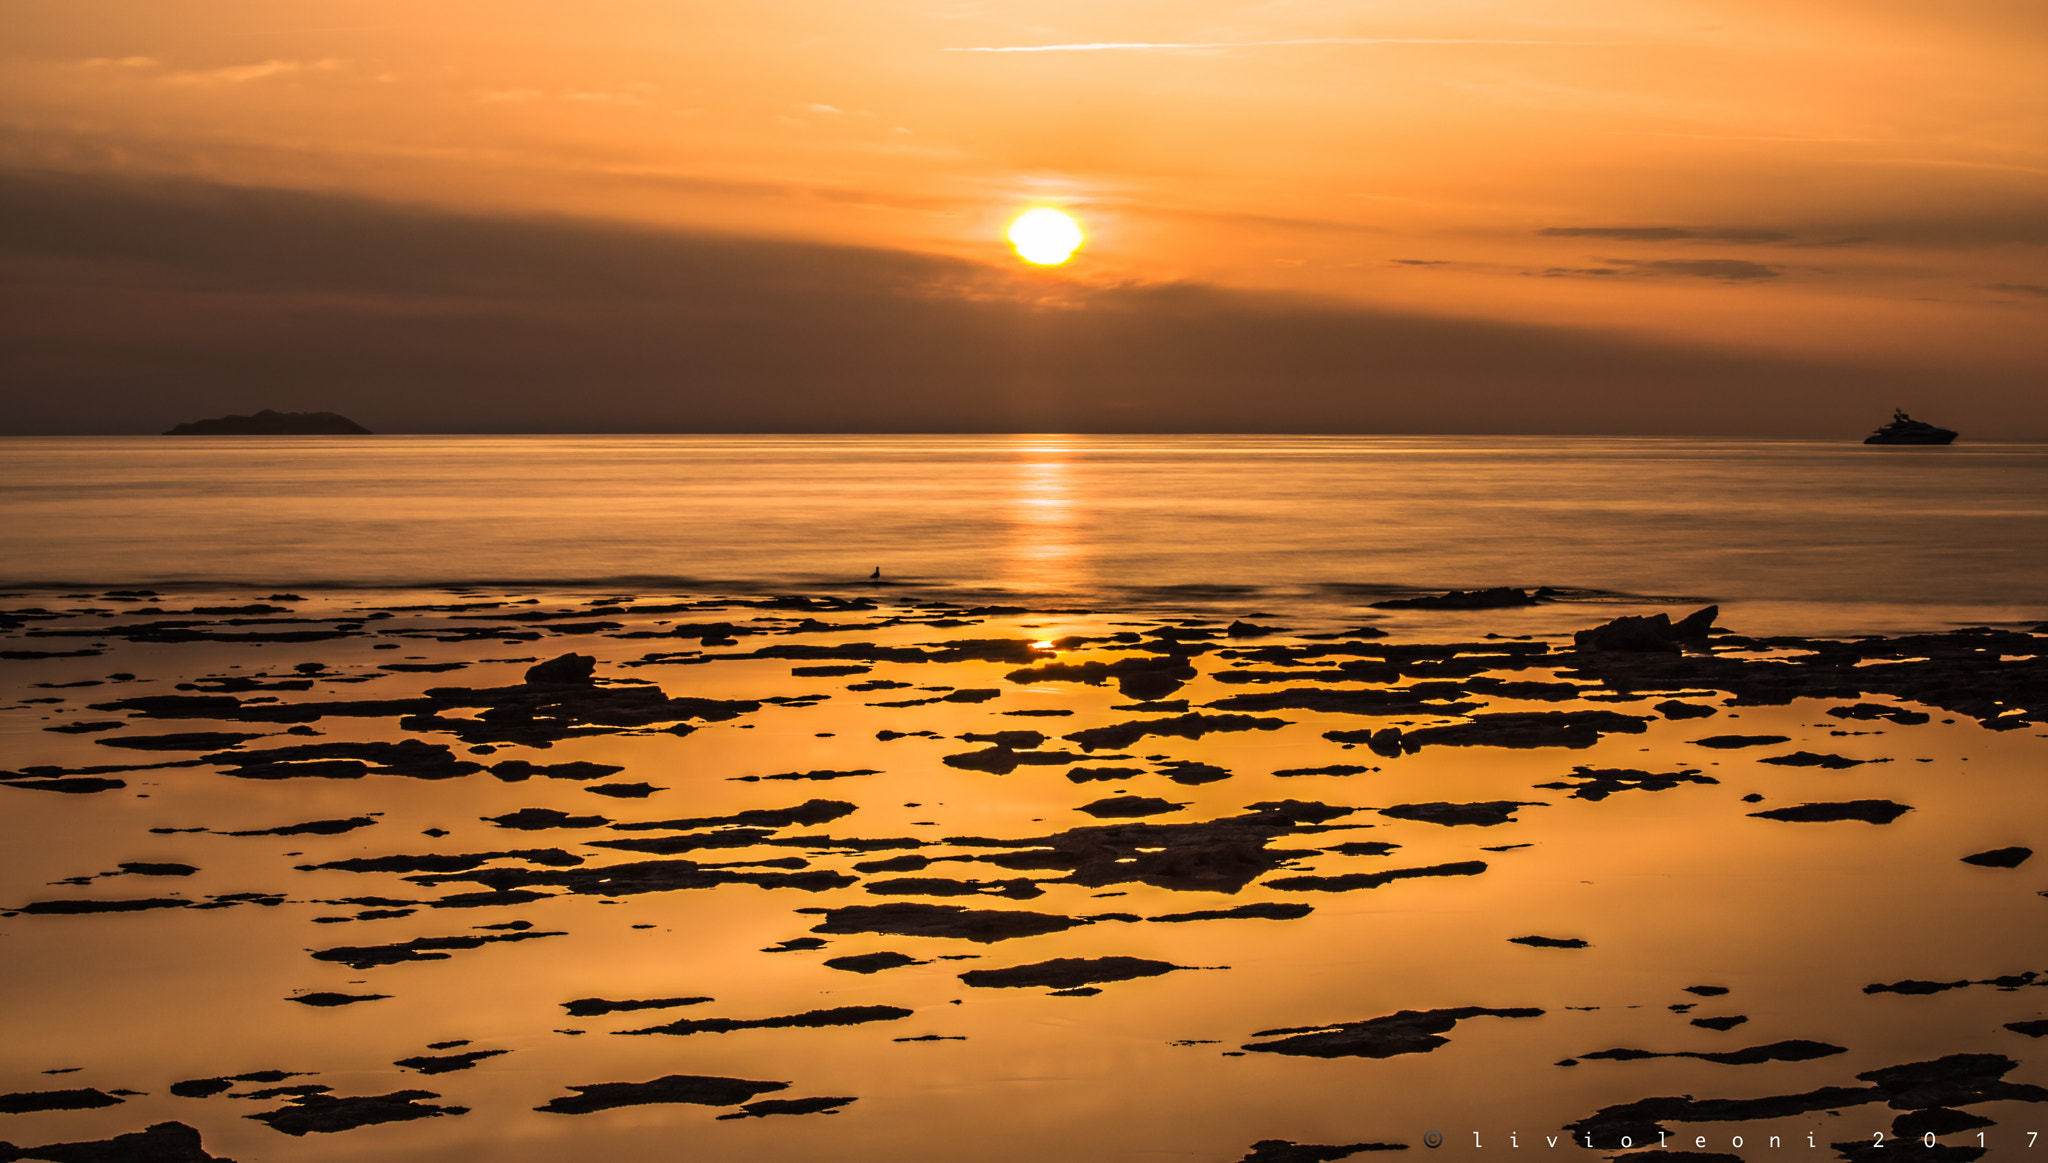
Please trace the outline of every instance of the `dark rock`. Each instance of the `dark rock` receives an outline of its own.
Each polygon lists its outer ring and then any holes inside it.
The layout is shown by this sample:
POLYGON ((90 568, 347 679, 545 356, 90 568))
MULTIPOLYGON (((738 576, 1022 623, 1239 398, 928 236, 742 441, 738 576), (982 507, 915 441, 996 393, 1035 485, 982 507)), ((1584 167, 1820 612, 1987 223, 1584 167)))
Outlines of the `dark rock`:
POLYGON ((1187 805, 1174 803, 1153 797, 1133 796, 1119 796, 1098 800, 1082 806, 1074 810, 1100 818, 1135 818, 1184 811, 1187 805))
POLYGON ((2030 848, 2015 846, 1980 852, 1961 858, 1962 862, 1983 867, 2002 868, 2015 868, 2030 858, 2033 852, 2030 848))
POLYGON ((509 1053, 505 1050, 486 1050, 455 1054, 411 1057, 395 1061, 392 1065, 430 1075, 470 1069, 484 1059, 509 1053))
POLYGON ((1692 745, 1718 749, 1736 749, 1754 746, 1773 745, 1790 741, 1789 737, 1778 735, 1750 735, 1730 734, 1702 738, 1689 741, 1692 745))
POLYGON ((1859 720, 1883 720, 1902 725, 1916 725, 1928 723, 1931 717, 1926 713, 1883 704, 1859 703, 1854 705, 1831 708, 1827 713, 1832 717, 1859 720))
POLYGON ((1838 755, 1812 753, 1804 750, 1787 755, 1762 758, 1759 762, 1773 765, 1803 767, 1819 767, 1831 770, 1840 770, 1863 764, 1869 761, 1846 758, 1838 755))
POLYGON ((1906 1112, 1893 1120, 1892 1133, 1902 1140, 1920 1140, 1929 1133, 1938 1137, 1995 1125, 1992 1119, 1962 1111, 1939 1107, 1906 1112))
POLYGON ((1288 891, 1351 891, 1377 888, 1399 880, 1417 878, 1476 875, 1485 872, 1488 865, 1479 861, 1465 861, 1415 868, 1395 869, 1372 873, 1354 873, 1329 876, 1306 875, 1277 878, 1263 882, 1265 887, 1288 891))
MULTIPOLYGON (((1644 733, 1651 718, 1601 710, 1578 711, 1508 712, 1472 715, 1469 722, 1407 730, 1392 728, 1372 733, 1368 742, 1376 753, 1390 756, 1413 752, 1426 745, 1487 746, 1524 749, 1554 747, 1579 749, 1594 746, 1603 733, 1644 733)), ((1337 738, 1337 733, 1326 733, 1326 737, 1337 738)))
POLYGON ((2048 1020, 2037 1020, 2006 1023, 2003 1028, 2030 1037, 2036 1038, 2048 1036, 2048 1020))
POLYGON ((418 1100, 440 1097, 436 1093, 418 1090, 403 1090, 384 1095, 336 1097, 325 1094, 308 1094, 291 1100, 291 1105, 247 1117, 264 1123, 279 1131, 296 1137, 311 1133, 332 1133, 385 1123, 467 1113, 467 1108, 427 1104, 418 1100))
POLYGON ((721 1077, 670 1075, 643 1083, 610 1083, 569 1086, 578 1094, 556 1098, 534 1110, 551 1113, 582 1114, 628 1106, 667 1103, 684 1103, 717 1106, 737 1106, 761 1094, 785 1089, 791 1084, 784 1082, 763 1082, 721 1077))
POLYGON ((1401 1011, 1391 1015, 1362 1021, 1259 1031, 1253 1036, 1280 1040, 1245 1044, 1242 1050, 1328 1058, 1351 1056, 1384 1059, 1398 1054, 1427 1052, 1449 1042, 1445 1035, 1460 1021, 1480 1016, 1515 1018, 1543 1016, 1540 1008, 1491 1009, 1477 1006, 1425 1011, 1401 1011))
POLYGON ((1042 962, 998 969, 971 970, 959 975, 961 981, 973 988, 1045 987, 1055 989, 1074 989, 1084 985, 1123 981, 1156 976, 1187 967, 1166 962, 1122 956, 1091 958, 1059 958, 1042 962))
POLYGON ((1272 773, 1277 777, 1294 777, 1324 775, 1340 777, 1366 773, 1379 770, 1375 768, 1353 765, 1327 765, 1321 767, 1281 769, 1272 773))
POLYGON ((98 745, 127 749, 173 751, 214 751, 238 746, 249 740, 264 737, 260 734, 227 732, 190 732, 148 736, 116 736, 92 740, 98 745))
POLYGON ((590 1017, 615 1012, 678 1007, 705 1003, 715 1000, 709 997, 675 997, 669 998, 634 1000, 611 1000, 595 998, 584 998, 561 1003, 570 1017, 590 1017))
POLYGON ((798 1115, 822 1113, 836 1114, 840 1108, 858 1099, 854 1097, 812 1097, 797 1099, 768 1099, 743 1104, 739 1111, 716 1116, 720 1120, 729 1120, 777 1115, 798 1115))
POLYGON ((1734 1051, 1714 1052, 1652 1052, 1634 1049, 1616 1049, 1578 1055, 1581 1059, 1626 1061, 1656 1058, 1692 1058, 1724 1065, 1750 1065, 1780 1061, 1806 1061, 1848 1052, 1846 1048, 1808 1040, 1788 1040, 1734 1051))
POLYGON ((318 835, 335 835, 375 824, 376 820, 367 816, 342 819, 319 820, 267 829, 232 831, 215 834, 238 837, 318 835))
POLYGON ((1504 587, 1467 591, 1452 591, 1439 595, 1387 600, 1369 604, 1372 608, 1393 609, 1408 608, 1446 610, 1477 610, 1521 607, 1538 604, 1541 599, 1530 594, 1526 590, 1504 587))
POLYGON ((641 799, 666 789, 642 782, 629 784, 603 784, 587 786, 581 790, 614 798, 628 798, 641 799))
POLYGON ((185 1080, 173 1083, 168 1089, 173 1096, 192 1098, 205 1098, 232 1089, 235 1084, 233 1079, 225 1077, 208 1078, 185 1080))
POLYGON ((571 652, 537 664, 527 669, 524 675, 525 682, 530 685, 567 686, 585 686, 594 683, 595 657, 571 652))
POLYGON ((1076 783, 1095 781, 1107 781, 1127 779, 1144 774, 1144 770, 1139 768, 1115 767, 1094 767, 1079 766, 1068 769, 1065 777, 1076 783))
POLYGON ((1728 1015, 1723 1016, 1696 1018, 1690 1020, 1691 1025, 1720 1032, 1724 1032, 1748 1021, 1747 1017, 1743 1015, 1728 1015))
POLYGON ((315 992, 286 998, 286 1000, 311 1007, 322 1008, 329 1008, 369 1001, 388 999, 391 995, 357 995, 334 992, 315 992))
POLYGON ((1885 800, 1859 800, 1839 803, 1808 803, 1795 806, 1750 813, 1752 817, 1795 822, 1831 822, 1855 820, 1875 824, 1888 824, 1912 808, 1885 800))
POLYGON ((602 816, 578 816, 552 809, 538 808, 527 808, 495 817, 480 817, 485 821, 494 823, 497 827, 519 830, 539 830, 555 828, 593 828, 610 824, 610 820, 602 816))
POLYGON ((810 910, 824 915, 825 919, 811 931, 832 934, 877 933, 895 935, 957 938, 986 943, 1059 931, 1092 923, 1085 919, 1016 910, 973 910, 957 905, 934 905, 911 902, 893 902, 877 905, 856 905, 810 910))
POLYGON ((141 911, 162 908, 191 907, 194 901, 170 898, 150 898, 145 899, 111 900, 54 900, 33 902, 19 907, 16 911, 32 915, 69 915, 141 911))
POLYGON ((828 959, 823 963, 828 968, 867 975, 893 968, 928 963, 897 952, 883 951, 868 954, 845 956, 828 959))
POLYGON ((95 1109, 120 1104, 123 1100, 96 1089, 86 1088, 52 1091, 24 1092, 0 1094, 0 1114, 15 1114, 35 1112, 95 1109))
POLYGON ((1583 652, 1680 652, 1686 645, 1703 643, 1711 631, 1719 608, 1710 605, 1674 624, 1666 613, 1647 616, 1623 616, 1601 626, 1577 632, 1575 636, 1576 649, 1583 652))
POLYGON ((1489 826, 1515 822, 1515 813, 1521 806, 1547 806, 1538 802, 1518 801, 1491 801, 1464 804, 1441 802, 1397 805, 1379 810, 1379 814, 1397 819, 1421 821, 1446 826, 1470 825, 1489 826))
POLYGON ((22 780, 0 780, 5 786, 70 794, 89 794, 125 788, 127 784, 123 780, 94 777, 79 777, 75 778, 53 778, 22 780))
POLYGON ((180 423, 163 434, 208 436, 229 435, 279 436, 284 435, 367 435, 371 431, 334 412, 279 412, 265 408, 252 416, 236 414, 215 418, 180 423))
POLYGON ((1668 719, 1675 720, 1709 717, 1718 714, 1718 708, 1675 700, 1670 700, 1662 703, 1655 704, 1654 708, 1668 719))
POLYGON ((814 770, 806 772, 794 772, 760 776, 745 776, 733 777, 736 781, 755 782, 767 780, 782 781, 821 781, 880 774, 879 769, 858 769, 854 770, 814 770))
POLYGON ((1023 900, 1045 895, 1028 877, 1002 881, 980 881, 930 877, 870 881, 864 887, 870 894, 883 895, 939 896, 945 897, 987 895, 1023 900))
POLYGON ((318 960, 338 962, 359 970, 404 962, 448 959, 450 951, 476 949, 492 943, 521 941, 568 934, 561 932, 527 931, 480 936, 461 936, 414 939, 405 943, 363 947, 339 947, 314 952, 312 956, 318 960))
POLYGON ((660 821, 632 822, 613 825, 614 830, 629 831, 652 830, 685 830, 716 827, 781 828, 799 825, 808 826, 831 822, 851 814, 857 809, 851 802, 820 799, 812 799, 793 807, 782 809, 753 809, 724 816, 687 818, 660 821))
POLYGON ((1232 777, 1231 772, 1219 766, 1195 761, 1171 760, 1160 763, 1158 771, 1171 781, 1186 786, 1192 786, 1215 782, 1232 777))
POLYGON ((178 1122, 152 1124, 145 1131, 122 1134, 106 1140, 49 1144, 30 1147, 15 1147, 10 1144, 0 1144, 0 1158, 50 1161, 54 1163, 230 1163, 234 1161, 211 1156, 204 1150, 200 1134, 196 1129, 178 1122))
POLYGON ((1199 910, 1149 917, 1147 921, 1162 922, 1186 922, 1191 921, 1246 918, 1251 919, 1289 920, 1303 918, 1313 912, 1313 907, 1305 904, 1286 902, 1257 902, 1224 909, 1199 910))
POLYGON ((500 780, 508 782, 520 782, 537 775, 557 779, 585 781, 601 778, 624 770, 622 766, 581 761, 547 765, 542 765, 519 760, 497 762, 490 769, 491 773, 500 780))
POLYGON ((746 1029, 791 1028, 824 1028, 896 1020, 912 1015, 914 1011, 900 1007, 882 1005, 837 1007, 790 1015, 756 1019, 711 1018, 701 1019, 679 1019, 661 1026, 618 1032, 625 1035, 667 1034, 672 1035, 688 1035, 701 1032, 721 1033, 746 1029))
POLYGON ((1533 935, 1507 939, 1512 943, 1544 948, 1580 949, 1589 947, 1589 943, 1582 939, 1574 938, 1564 939, 1533 935))
POLYGON ((1366 1143, 1343 1145, 1302 1144, 1278 1139, 1257 1141, 1239 1163, 1326 1163, 1333 1160, 1343 1159, 1362 1152, 1406 1149, 1406 1144, 1366 1143))
POLYGON ((1631 769, 1596 769, 1577 765, 1574 770, 1580 782, 1558 782, 1534 785, 1538 789, 1570 790, 1573 798, 1597 802, 1616 792, 1630 790, 1660 791, 1672 789, 1684 783, 1709 785, 1718 784, 1719 780, 1700 774, 1699 769, 1687 769, 1679 772, 1657 773, 1631 769))
POLYGON ((1726 987, 1702 985, 1684 987, 1684 991, 1702 997, 1723 996, 1731 991, 1726 987))
POLYGON ((1146 701, 1164 699, 1196 676, 1196 670, 1182 655, 1169 654, 1161 656, 1122 657, 1114 662, 1048 663, 1008 673, 1004 676, 1007 681, 1022 685, 1048 681, 1065 681, 1096 685, 1113 680, 1124 697, 1146 701))

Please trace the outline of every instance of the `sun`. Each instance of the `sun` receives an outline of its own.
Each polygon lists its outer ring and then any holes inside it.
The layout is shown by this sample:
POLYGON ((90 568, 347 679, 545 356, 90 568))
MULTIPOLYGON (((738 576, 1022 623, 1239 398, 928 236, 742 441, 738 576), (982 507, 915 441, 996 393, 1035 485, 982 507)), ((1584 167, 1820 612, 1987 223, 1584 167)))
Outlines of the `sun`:
POLYGON ((1041 206, 1024 211, 1011 222, 1005 233, 1005 237, 1025 261, 1042 266, 1053 266, 1067 262, 1085 239, 1079 223, 1072 217, 1059 209, 1041 206))

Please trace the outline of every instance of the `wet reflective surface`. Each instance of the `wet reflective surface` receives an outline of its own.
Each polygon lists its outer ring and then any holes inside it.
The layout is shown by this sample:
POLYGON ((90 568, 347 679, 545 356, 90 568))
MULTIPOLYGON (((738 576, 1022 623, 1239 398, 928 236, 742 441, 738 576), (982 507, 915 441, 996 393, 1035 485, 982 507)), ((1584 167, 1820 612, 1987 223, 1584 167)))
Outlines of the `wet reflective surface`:
POLYGON ((1440 1128, 1447 1152, 1589 1132, 1603 1151, 1648 1141, 1624 1105, 1662 1095, 1741 1100, 1821 1093, 1833 1107, 1656 1123, 1672 1134, 1842 1142, 1892 1128, 1902 1111, 1857 1074, 1965 1053, 2010 1058, 1938 1097, 1992 1122, 1939 1140, 2017 1149, 2048 1097, 2030 1028, 2045 1015, 2038 865, 1970 865, 1963 856, 2040 845, 2040 637, 2015 629, 1840 646, 1728 635, 1647 652, 1584 649, 1543 625, 1589 626, 1662 607, 1597 599, 1475 612, 1349 609, 1348 616, 1247 622, 952 607, 882 588, 802 599, 546 591, 22 593, 9 599, 5 853, 6 1092, 97 1091, 120 1104, 4 1115, 14 1144, 94 1140, 172 1119, 199 1129, 209 1153, 242 1160, 632 1157, 1241 1159, 1259 1142, 1410 1144, 1440 1128), (1801 806, 1875 804, 1890 822, 1801 822, 1801 806), (679 1077, 755 1083, 687 1093, 603 1090, 679 1077), (363 1124, 344 1130, 291 1120, 332 1100, 363 1124), (1021 985, 976 974, 1032 966, 1021 985))

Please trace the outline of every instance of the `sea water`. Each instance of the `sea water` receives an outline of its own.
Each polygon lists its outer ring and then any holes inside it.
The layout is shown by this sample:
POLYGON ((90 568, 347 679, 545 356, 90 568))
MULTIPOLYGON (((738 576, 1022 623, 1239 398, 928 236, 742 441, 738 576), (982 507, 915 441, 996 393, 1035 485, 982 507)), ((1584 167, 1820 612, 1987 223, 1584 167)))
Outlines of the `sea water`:
POLYGON ((299 587, 506 584, 777 590, 845 586, 871 577, 949 597, 1116 606, 1186 605, 1217 613, 1312 612, 1340 618, 1374 600, 1416 590, 1546 586, 1672 601, 1721 602, 1748 632, 1881 632, 2041 617, 2048 547, 2048 444, 1895 448, 1836 443, 1678 439, 1293 436, 805 436, 14 438, 0 441, 0 520, 8 545, 0 585, 117 586, 237 583, 299 587))

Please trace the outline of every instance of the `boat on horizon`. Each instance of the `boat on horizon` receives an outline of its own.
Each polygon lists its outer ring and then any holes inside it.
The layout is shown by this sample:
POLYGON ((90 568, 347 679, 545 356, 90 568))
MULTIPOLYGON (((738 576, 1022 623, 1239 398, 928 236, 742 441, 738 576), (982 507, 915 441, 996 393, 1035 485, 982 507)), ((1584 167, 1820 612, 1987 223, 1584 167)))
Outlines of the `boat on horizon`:
POLYGON ((1957 438, 1958 432, 1913 419, 1902 410, 1894 408, 1894 419, 1877 429, 1862 442, 1867 445, 1948 445, 1957 438))

